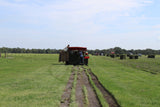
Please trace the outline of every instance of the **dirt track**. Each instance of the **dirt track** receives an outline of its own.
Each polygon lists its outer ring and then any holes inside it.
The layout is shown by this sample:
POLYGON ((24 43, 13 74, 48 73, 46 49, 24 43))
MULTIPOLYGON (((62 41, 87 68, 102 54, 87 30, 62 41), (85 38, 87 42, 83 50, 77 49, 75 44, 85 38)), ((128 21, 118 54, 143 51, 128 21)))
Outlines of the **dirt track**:
POLYGON ((75 92, 76 101, 75 101, 78 105, 78 107, 102 107, 102 106, 95 92, 95 91, 92 86, 86 73, 87 72, 88 72, 96 86, 102 93, 103 94, 106 101, 109 105, 109 107, 120 107, 115 99, 103 86, 99 81, 97 77, 92 73, 90 69, 86 70, 88 69, 83 68, 83 66, 74 66, 72 70, 72 73, 70 77, 67 85, 65 91, 64 89, 64 94, 63 94, 61 99, 61 103, 60 107, 69 107, 71 102, 70 100, 71 98, 71 93, 73 86, 74 78, 76 74, 77 76, 76 85, 75 89, 76 93, 75 92), (84 92, 84 86, 86 90, 85 94, 84 92))
POLYGON ((71 94, 72 89, 73 85, 74 78, 75 74, 75 71, 73 70, 67 84, 66 89, 65 89, 61 99, 61 106, 59 107, 69 107, 71 94))
POLYGON ((91 76, 92 80, 95 84, 97 87, 101 92, 106 100, 107 103, 108 101, 109 107, 120 107, 120 106, 117 102, 113 95, 106 89, 105 88, 99 81, 96 75, 95 75, 90 71, 92 70, 88 70, 88 71, 91 76))
POLYGON ((84 95, 85 96, 83 92, 83 86, 85 86, 87 90, 88 95, 86 96, 88 96, 87 100, 88 98, 88 103, 90 103, 86 106, 93 107, 101 107, 101 106, 96 94, 95 93, 89 81, 84 69, 82 67, 81 70, 80 69, 77 75, 78 76, 77 80, 76 93, 76 100, 78 104, 78 107, 84 107, 85 105, 85 99, 84 95))

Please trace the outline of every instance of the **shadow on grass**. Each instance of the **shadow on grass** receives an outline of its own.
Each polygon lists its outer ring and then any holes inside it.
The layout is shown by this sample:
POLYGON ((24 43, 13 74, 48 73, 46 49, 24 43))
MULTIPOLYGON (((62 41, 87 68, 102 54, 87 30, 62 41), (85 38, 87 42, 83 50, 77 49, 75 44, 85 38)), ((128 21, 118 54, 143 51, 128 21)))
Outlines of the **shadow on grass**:
POLYGON ((51 65, 65 65, 65 63, 54 63, 51 65))

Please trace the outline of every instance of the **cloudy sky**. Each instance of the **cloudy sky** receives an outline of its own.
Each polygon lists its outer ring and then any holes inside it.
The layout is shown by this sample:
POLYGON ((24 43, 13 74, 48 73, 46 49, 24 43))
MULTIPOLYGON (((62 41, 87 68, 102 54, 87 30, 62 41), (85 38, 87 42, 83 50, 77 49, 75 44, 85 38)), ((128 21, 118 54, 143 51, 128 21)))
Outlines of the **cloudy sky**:
POLYGON ((144 49, 149 48, 156 49, 160 49, 160 0, 0 0, 0 47, 5 47, 36 48, 50 48, 63 49, 68 43, 72 46, 82 46, 87 47, 90 49, 106 49, 116 47, 116 46, 127 49, 144 49))

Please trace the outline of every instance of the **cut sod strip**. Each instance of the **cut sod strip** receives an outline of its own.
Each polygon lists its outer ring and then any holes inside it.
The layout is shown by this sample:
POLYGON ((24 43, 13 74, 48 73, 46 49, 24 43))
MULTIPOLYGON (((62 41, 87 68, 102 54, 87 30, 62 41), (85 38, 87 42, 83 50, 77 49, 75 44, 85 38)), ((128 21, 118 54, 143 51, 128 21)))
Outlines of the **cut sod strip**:
POLYGON ((63 96, 62 94, 61 103, 60 107, 69 107, 70 103, 71 96, 72 88, 74 84, 73 85, 75 75, 75 71, 73 67, 71 75, 69 79, 65 90, 63 96))
POLYGON ((72 73, 70 77, 67 85, 63 95, 62 94, 61 106, 59 107, 120 107, 116 100, 110 92, 104 88, 102 84, 101 84, 96 76, 92 73, 90 69, 87 69, 82 66, 74 66, 72 70, 72 73))
POLYGON ((86 70, 87 75, 92 86, 94 90, 97 95, 100 102, 102 106, 103 107, 109 107, 109 104, 107 103, 105 98, 104 98, 102 93, 101 92, 96 86, 92 80, 92 79, 88 72, 86 70))
POLYGON ((87 89, 84 85, 83 88, 84 99, 85 107, 88 107, 89 106, 88 93, 87 89))
POLYGON ((68 83, 65 90, 64 94, 62 95, 61 106, 62 107, 102 107, 96 94, 92 86, 89 81, 89 79, 86 73, 85 74, 85 69, 81 66, 75 66, 71 75, 68 83))
POLYGON ((101 103, 100 105, 98 98, 93 89, 90 83, 89 82, 88 78, 82 66, 81 67, 80 65, 79 70, 77 74, 77 78, 76 93, 76 100, 78 104, 78 107, 86 107, 84 106, 91 107, 101 107, 101 103), (86 88, 86 92, 85 89, 83 87, 85 86, 86 88), (87 100, 88 101, 87 103, 89 104, 86 104, 86 102, 87 100), (84 92, 85 90, 85 94, 84 92))
POLYGON ((75 70, 75 74, 74 78, 73 87, 71 93, 71 98, 69 107, 78 107, 78 104, 76 102, 76 98, 75 94, 76 92, 75 88, 77 83, 77 71, 78 70, 72 69, 75 70))
POLYGON ((120 107, 120 106, 117 102, 113 95, 106 89, 104 87, 99 81, 96 75, 93 74, 89 68, 87 71, 90 75, 92 80, 96 86, 101 92, 103 95, 103 96, 106 100, 109 105, 109 107, 120 107))

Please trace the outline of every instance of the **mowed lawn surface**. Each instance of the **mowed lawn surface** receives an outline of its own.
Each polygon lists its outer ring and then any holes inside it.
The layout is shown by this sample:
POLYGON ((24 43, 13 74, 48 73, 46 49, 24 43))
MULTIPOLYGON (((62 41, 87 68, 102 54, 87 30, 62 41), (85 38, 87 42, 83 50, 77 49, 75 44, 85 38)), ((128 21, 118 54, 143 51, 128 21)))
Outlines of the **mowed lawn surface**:
POLYGON ((130 60, 119 61, 119 59, 113 59, 108 57, 98 56, 91 56, 90 60, 89 61, 89 66, 93 72, 97 75, 100 81, 115 97, 117 99, 119 104, 123 107, 159 107, 160 105, 160 74, 156 72, 160 72, 156 69, 159 67, 160 69, 160 63, 159 65, 160 60, 158 56, 156 60, 156 63, 154 63, 154 59, 147 59, 143 57, 143 58, 136 60, 130 60), (146 72, 146 68, 148 67, 152 67, 154 68, 149 68, 148 72, 146 72), (155 72, 158 74, 154 74, 150 73, 153 71, 150 70, 155 70, 155 71, 152 72, 155 72), (134 67, 137 63, 138 67, 134 67), (146 67, 145 68, 144 63, 146 63, 146 67), (126 67, 127 62, 129 63, 126 67), (151 61, 150 63, 148 62, 151 61), (144 71, 142 70, 145 69, 144 71))
POLYGON ((12 54, 7 57, 9 58, 0 58, 0 107, 38 107, 42 106, 49 107, 58 107, 60 104, 61 96, 64 90, 70 75, 72 66, 66 66, 63 64, 58 62, 58 55, 48 54, 18 54, 12 54))
MULTIPOLYGON (((57 107, 60 105, 61 95, 62 95, 70 75, 72 66, 70 65, 66 66, 62 63, 58 63, 58 55, 52 54, 11 54, 6 58, 0 58, 0 107, 44 107, 57 107)), ((118 102, 122 107, 159 107, 160 103, 160 75, 159 71, 160 63, 159 65, 160 59, 158 55, 156 59, 147 59, 145 56, 137 60, 120 60, 116 58, 114 59, 108 57, 96 56, 90 56, 89 63, 89 67, 98 77, 101 83, 114 95, 118 102)))

